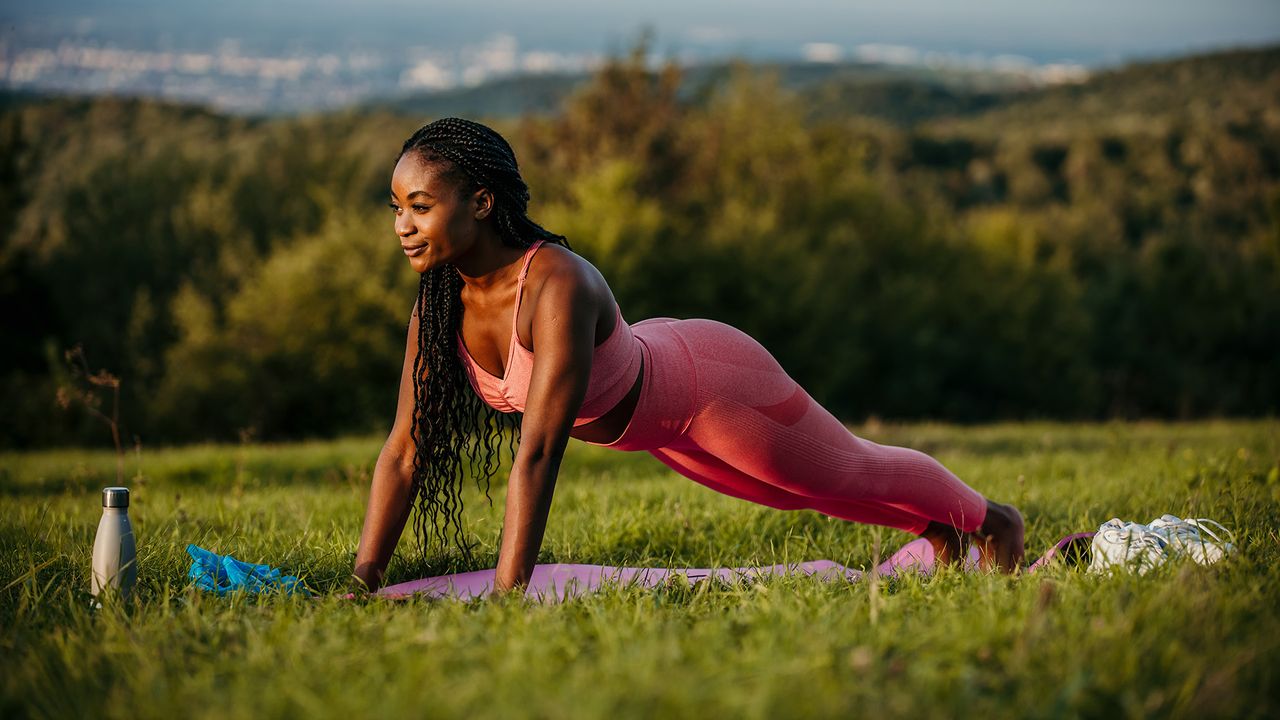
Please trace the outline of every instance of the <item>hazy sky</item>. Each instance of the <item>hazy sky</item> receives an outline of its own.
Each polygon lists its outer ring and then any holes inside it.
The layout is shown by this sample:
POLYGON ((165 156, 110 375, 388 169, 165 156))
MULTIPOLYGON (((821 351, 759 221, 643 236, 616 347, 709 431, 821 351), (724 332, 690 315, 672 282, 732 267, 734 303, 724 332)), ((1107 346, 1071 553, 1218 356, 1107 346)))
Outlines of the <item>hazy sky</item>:
POLYGON ((419 0, 368 0, 346 3, 329 0, 112 0, 44 0, 6 3, 0 10, 1 32, 10 37, 55 36, 80 32, 110 38, 115 42, 152 46, 212 45, 233 37, 252 47, 343 48, 367 47, 392 52, 417 45, 452 47, 479 42, 500 32, 516 36, 522 48, 573 52, 604 51, 628 45, 642 25, 655 28, 658 51, 693 51, 793 57, 805 42, 828 42, 850 47, 868 43, 905 45, 928 51, 1020 54, 1038 61, 1072 60, 1089 64, 1108 64, 1135 57, 1178 54, 1193 50, 1280 41, 1280 0, 915 0, 823 2, 812 0, 653 0, 628 4, 594 0, 435 2, 419 0))

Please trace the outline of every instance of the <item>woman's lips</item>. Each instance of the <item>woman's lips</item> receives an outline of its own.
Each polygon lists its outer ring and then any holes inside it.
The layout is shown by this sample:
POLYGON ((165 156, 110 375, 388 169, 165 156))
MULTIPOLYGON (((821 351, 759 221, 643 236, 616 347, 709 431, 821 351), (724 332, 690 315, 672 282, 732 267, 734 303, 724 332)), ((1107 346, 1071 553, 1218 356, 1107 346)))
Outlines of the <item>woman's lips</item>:
POLYGON ((411 257, 416 257, 426 250, 427 244, 416 246, 401 246, 406 256, 411 257))

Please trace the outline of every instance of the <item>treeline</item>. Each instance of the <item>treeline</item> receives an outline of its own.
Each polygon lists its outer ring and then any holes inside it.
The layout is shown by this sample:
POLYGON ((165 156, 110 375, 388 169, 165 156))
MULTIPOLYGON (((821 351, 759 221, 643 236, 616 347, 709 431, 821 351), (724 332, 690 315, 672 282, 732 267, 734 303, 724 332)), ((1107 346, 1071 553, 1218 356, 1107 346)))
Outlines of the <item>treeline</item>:
MULTIPOLYGON (((692 99, 681 93, 681 70, 646 71, 642 48, 605 66, 555 113, 493 123, 512 141, 534 196, 530 214, 600 267, 631 322, 654 315, 712 317, 737 325, 761 340, 814 395, 840 417, 942 418, 961 421, 1032 417, 1179 417, 1275 413, 1280 400, 1280 51, 1264 49, 1119 70, 1080 86, 1018 96, 988 111, 904 126, 813 105, 812 94, 786 90, 771 76, 742 65, 692 99)), ((104 367, 120 378, 123 436, 153 443, 242 437, 277 438, 387 431, 417 279, 399 251, 385 204, 389 174, 401 141, 427 118, 369 111, 258 121, 139 100, 50 100, 7 107, 0 116, 0 295, 4 310, 0 443, 9 446, 98 442, 107 437, 85 408, 57 406, 57 387, 73 382, 63 353, 80 344, 93 371, 104 367)))

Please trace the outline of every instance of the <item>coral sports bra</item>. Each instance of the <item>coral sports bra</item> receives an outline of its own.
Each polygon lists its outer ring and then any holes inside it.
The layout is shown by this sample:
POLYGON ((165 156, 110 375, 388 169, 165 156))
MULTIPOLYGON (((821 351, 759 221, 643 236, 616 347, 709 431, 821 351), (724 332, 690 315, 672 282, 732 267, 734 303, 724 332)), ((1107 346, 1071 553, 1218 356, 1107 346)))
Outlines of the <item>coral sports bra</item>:
MULTIPOLYGON (((619 403, 630 391, 640 371, 642 350, 615 301, 616 324, 609 337, 595 348, 586 395, 573 424, 575 428, 600 418, 619 403)), ((523 288, 533 255, 544 242, 539 239, 526 251, 518 278, 509 352, 503 378, 493 375, 481 367, 470 354, 459 331, 457 338, 460 358, 473 388, 488 405, 502 412, 523 412, 526 405, 534 358, 533 352, 523 347, 519 342, 516 328, 523 288)))

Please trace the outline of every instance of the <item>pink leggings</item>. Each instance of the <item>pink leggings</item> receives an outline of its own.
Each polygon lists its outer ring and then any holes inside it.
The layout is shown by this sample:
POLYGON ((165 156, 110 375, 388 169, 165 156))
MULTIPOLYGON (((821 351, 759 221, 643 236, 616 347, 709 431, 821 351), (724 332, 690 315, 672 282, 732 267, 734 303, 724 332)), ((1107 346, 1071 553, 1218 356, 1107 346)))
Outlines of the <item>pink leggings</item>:
POLYGON ((756 503, 785 510, 810 509, 845 520, 889 526, 920 535, 932 520, 970 532, 980 527, 986 514, 986 499, 931 457, 913 449, 881 445, 855 436, 786 374, 769 352, 748 335, 728 325, 711 320, 656 318, 632 324, 632 331, 643 346, 645 379, 634 415, 620 438, 603 446, 629 451, 647 451, 677 472, 719 492, 756 503))

